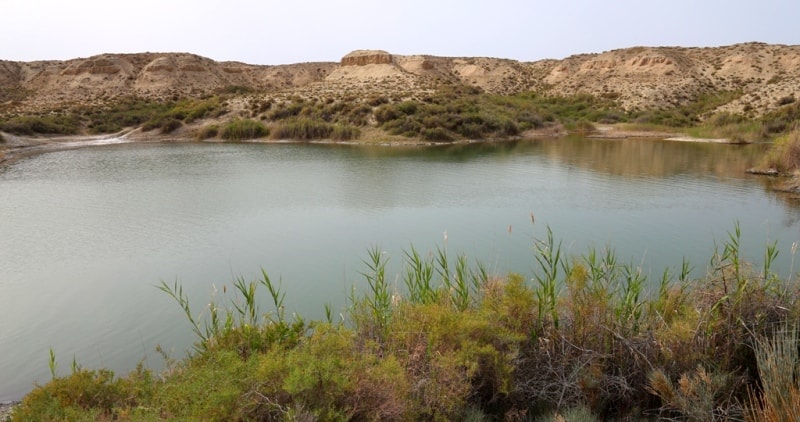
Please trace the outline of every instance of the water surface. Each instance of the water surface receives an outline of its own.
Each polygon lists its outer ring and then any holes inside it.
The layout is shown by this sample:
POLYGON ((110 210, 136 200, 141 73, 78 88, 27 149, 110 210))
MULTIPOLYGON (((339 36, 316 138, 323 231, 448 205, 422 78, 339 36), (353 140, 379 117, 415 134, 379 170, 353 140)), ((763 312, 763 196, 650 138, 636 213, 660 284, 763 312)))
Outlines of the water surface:
POLYGON ((351 287, 365 285, 360 273, 369 247, 380 246, 390 257, 392 280, 396 280, 404 249, 412 245, 425 254, 439 247, 482 261, 492 272, 533 274, 532 244, 550 227, 569 253, 583 254, 590 247, 614 246, 621 260, 635 263, 656 279, 666 266, 676 270, 685 256, 695 265, 695 275, 702 276, 716 240, 721 243, 739 220, 745 237, 744 253, 754 260, 760 259, 766 242, 777 241, 782 252, 777 268, 784 275, 792 271, 791 244, 800 238, 799 214, 794 199, 768 192, 765 180, 744 174, 758 156, 760 147, 639 140, 593 140, 572 138, 426 148, 402 148, 275 144, 174 144, 118 145, 54 152, 21 161, 0 170, 0 402, 21 397, 37 382, 47 382, 49 349, 56 351, 61 374, 68 372, 72 359, 89 368, 107 367, 124 374, 139 362, 156 369, 164 363, 154 349, 158 343, 180 359, 194 340, 180 309, 153 285, 180 280, 199 313, 211 295, 239 275, 252 280, 264 269, 287 291, 287 309, 312 318, 321 318, 325 302, 340 310, 351 287))

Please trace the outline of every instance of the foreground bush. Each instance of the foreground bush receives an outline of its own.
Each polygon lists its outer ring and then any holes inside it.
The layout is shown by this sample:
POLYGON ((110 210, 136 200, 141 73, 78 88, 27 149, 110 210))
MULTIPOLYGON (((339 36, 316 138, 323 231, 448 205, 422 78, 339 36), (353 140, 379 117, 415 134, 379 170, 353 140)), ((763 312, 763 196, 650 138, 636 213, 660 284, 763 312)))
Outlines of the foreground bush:
POLYGON ((613 250, 589 251, 585 256, 565 256, 550 232, 534 245, 536 271, 530 280, 514 274, 501 278, 490 276, 480 264, 471 265, 464 255, 450 256, 444 248, 424 256, 412 248, 405 253, 401 293, 391 282, 395 277, 386 273, 387 258, 378 248, 370 249, 364 272, 367 291, 351 298, 344 321, 334 322, 330 307, 325 322, 285 317, 282 291, 265 275, 252 283, 239 278, 207 307, 207 319, 197 320, 180 285, 161 284, 161 289, 181 306, 198 337, 195 352, 183 362, 173 362, 161 378, 141 369, 121 379, 106 371, 90 372, 78 369, 33 391, 25 399, 14 420, 110 419, 161 420, 503 420, 563 420, 567 415, 584 420, 662 418, 672 420, 788 420, 800 406, 796 319, 800 313, 797 279, 781 280, 770 270, 778 251, 769 245, 758 268, 740 260, 738 225, 720 249, 714 252, 706 278, 689 280, 690 266, 684 261, 674 274, 666 270, 654 284, 635 265, 619 262, 613 250), (271 312, 262 313, 255 295, 260 288, 268 291, 271 312))

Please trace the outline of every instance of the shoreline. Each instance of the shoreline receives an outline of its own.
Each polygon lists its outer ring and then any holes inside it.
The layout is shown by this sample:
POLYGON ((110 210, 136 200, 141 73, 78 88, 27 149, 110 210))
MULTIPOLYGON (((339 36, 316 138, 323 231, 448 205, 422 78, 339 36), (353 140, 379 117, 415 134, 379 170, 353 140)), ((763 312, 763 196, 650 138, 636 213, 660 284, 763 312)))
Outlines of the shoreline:
POLYGON ((308 140, 274 139, 259 138, 235 141, 227 141, 219 139, 198 140, 186 133, 171 134, 167 135, 147 132, 142 132, 140 128, 134 128, 112 134, 96 135, 43 136, 35 137, 19 136, 0 132, 5 140, 5 149, 0 149, 0 168, 7 166, 25 158, 46 153, 95 146, 140 143, 236 143, 261 144, 320 144, 395 147, 431 147, 470 144, 484 142, 501 142, 525 139, 532 139, 550 136, 559 137, 565 133, 551 131, 529 132, 517 137, 507 139, 461 140, 442 142, 427 141, 415 138, 406 138, 389 135, 385 137, 368 137, 358 140, 339 141, 328 139, 308 140))
MULTIPOLYGON (((328 139, 310 140, 299 140, 283 139, 277 140, 260 138, 237 141, 227 141, 218 139, 198 140, 186 133, 170 134, 166 135, 141 131, 141 128, 131 128, 112 134, 88 135, 46 136, 33 137, 19 136, 6 133, 0 133, 5 140, 5 148, 0 150, 0 168, 10 165, 22 159, 41 154, 72 149, 96 146, 137 143, 218 143, 233 142, 259 144, 327 144, 361 146, 406 147, 430 147, 471 144, 485 142, 501 142, 550 137, 558 138, 569 135, 567 131, 549 129, 528 131, 518 136, 505 139, 463 140, 444 142, 435 142, 414 138, 406 138, 390 135, 384 137, 368 136, 361 140, 338 141, 328 139)), ((601 125, 593 132, 585 134, 586 138, 604 140, 618 140, 636 138, 684 142, 735 144, 743 143, 721 138, 696 138, 675 132, 628 130, 608 125, 601 125)))

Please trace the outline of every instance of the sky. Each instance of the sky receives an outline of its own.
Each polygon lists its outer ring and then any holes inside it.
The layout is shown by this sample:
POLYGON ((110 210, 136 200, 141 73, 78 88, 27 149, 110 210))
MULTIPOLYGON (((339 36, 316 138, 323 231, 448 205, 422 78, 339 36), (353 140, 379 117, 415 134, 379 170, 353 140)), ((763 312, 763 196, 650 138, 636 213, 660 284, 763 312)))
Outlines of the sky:
POLYGON ((217 60, 269 65, 338 60, 355 49, 378 49, 401 55, 424 54, 455 57, 494 57, 531 61, 638 46, 673 46, 696 47, 719 46, 751 41, 795 45, 800 44, 800 0, 550 0, 412 0, 394 1, 342 0, 147 0, 124 1, 104 0, 0 0, 0 60, 27 61, 72 59, 106 53, 189 52, 217 60))

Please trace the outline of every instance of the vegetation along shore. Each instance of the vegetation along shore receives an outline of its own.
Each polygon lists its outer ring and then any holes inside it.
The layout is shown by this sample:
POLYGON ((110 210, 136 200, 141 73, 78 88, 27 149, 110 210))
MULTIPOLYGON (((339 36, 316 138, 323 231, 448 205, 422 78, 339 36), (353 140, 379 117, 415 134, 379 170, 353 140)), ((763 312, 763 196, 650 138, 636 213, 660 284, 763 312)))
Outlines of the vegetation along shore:
MULTIPOLYGON (((692 420, 800 420, 800 359, 797 348, 800 286, 794 274, 779 276, 770 269, 779 251, 766 244, 762 263, 743 262, 739 253, 740 229, 735 224, 725 242, 713 252, 705 276, 690 280, 690 263, 683 262, 651 281, 636 266, 618 261, 613 249, 593 250, 583 256, 566 256, 552 232, 534 242, 534 277, 489 274, 481 264, 442 250, 430 255, 405 250, 401 289, 389 282, 385 255, 377 248, 368 250, 363 274, 369 290, 351 296, 342 314, 325 307, 326 319, 312 321, 284 312, 282 290, 265 272, 259 280, 234 279, 202 310, 190 304, 179 283, 159 286, 184 312, 198 337, 194 352, 181 361, 163 353, 167 368, 160 373, 141 366, 127 376, 75 364, 66 373, 51 360, 52 381, 37 387, 13 410, 12 420, 692 420), (259 295, 266 295, 269 309, 261 309, 259 295)), ((354 51, 335 63, 259 66, 213 60, 186 53, 109 54, 66 61, 18 62, 0 61, 0 165, 51 150, 123 142, 328 142, 431 145, 554 136, 575 132, 606 139, 633 137, 737 143, 767 142, 773 145, 755 172, 783 178, 782 190, 800 193, 800 46, 749 43, 715 48, 638 47, 529 63, 506 59, 392 55, 383 51, 354 51)))
POLYGON ((159 288, 183 310, 197 337, 194 352, 180 362, 164 353, 168 368, 158 374, 142 366, 123 377, 104 369, 85 369, 76 363, 62 376, 51 350, 52 381, 31 391, 14 411, 13 420, 608 420, 789 420, 797 416, 800 388, 796 372, 798 366, 797 329, 799 285, 796 278, 781 278, 770 269, 779 251, 767 244, 762 263, 744 263, 739 253, 740 231, 736 224, 725 241, 713 254, 705 277, 690 280, 691 265, 686 261, 652 281, 633 264, 619 261, 613 249, 591 250, 583 256, 567 256, 551 232, 534 243, 535 276, 529 280, 515 274, 493 276, 479 263, 441 249, 431 255, 422 255, 412 247, 403 255, 402 289, 385 270, 388 258, 378 247, 368 250, 363 272, 368 289, 350 297, 342 314, 325 307, 325 319, 310 321, 284 310, 284 293, 265 271, 258 280, 233 279, 203 310, 190 303, 180 283, 162 283, 159 288))

